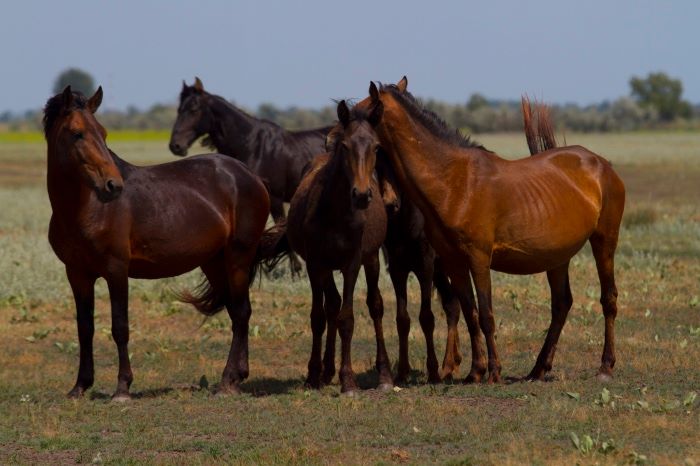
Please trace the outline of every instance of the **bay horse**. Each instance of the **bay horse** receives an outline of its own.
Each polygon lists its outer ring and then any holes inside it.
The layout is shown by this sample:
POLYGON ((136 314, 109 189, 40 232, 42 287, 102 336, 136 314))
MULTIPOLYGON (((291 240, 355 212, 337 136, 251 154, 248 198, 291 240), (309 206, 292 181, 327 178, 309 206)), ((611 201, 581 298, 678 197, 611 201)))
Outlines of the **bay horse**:
MULTIPOLYGON (((546 272, 552 295, 552 317, 545 341, 528 379, 542 380, 551 368, 557 341, 572 303, 568 270, 570 260, 588 240, 591 245, 601 285, 601 301, 605 322, 605 340, 598 377, 602 381, 611 379, 615 362, 614 341, 614 324, 617 313, 617 291, 614 275, 614 257, 625 200, 625 185, 606 159, 580 146, 556 148, 514 161, 504 159, 464 137, 422 106, 407 90, 407 80, 404 76, 397 85, 370 85, 369 96, 355 106, 369 113, 378 105, 384 110, 375 130, 382 148, 388 155, 401 189, 425 216, 427 236, 440 258, 463 307, 467 312, 467 322, 472 339, 483 330, 488 352, 488 383, 501 381, 501 365, 496 346, 491 294, 491 269, 512 274, 530 274, 546 272), (477 294, 478 314, 474 312, 469 279, 471 274, 477 294)), ((468 381, 480 382, 487 369, 481 338, 472 341, 473 359, 468 381)))
POLYGON ((179 275, 201 266, 206 280, 196 294, 186 293, 181 297, 206 315, 212 315, 226 306, 232 322, 232 341, 219 392, 237 392, 241 381, 248 376, 248 324, 251 311, 248 286, 258 260, 258 246, 269 212, 269 198, 264 184, 239 161, 217 154, 207 154, 175 162, 145 167, 131 165, 117 156, 106 145, 107 132, 94 116, 104 96, 101 87, 88 99, 68 86, 63 92, 49 99, 44 110, 44 131, 47 142, 47 187, 52 210, 48 241, 64 265, 76 304, 80 359, 77 381, 68 396, 79 397, 93 384, 94 284, 98 276, 105 279, 109 288, 112 322, 111 331, 118 350, 119 364, 117 387, 113 399, 121 401, 129 398, 129 388, 133 379, 128 350, 128 277, 152 279, 179 275))
POLYGON ((176 120, 173 127, 169 147, 173 154, 183 156, 196 139, 203 135, 208 135, 206 140, 219 153, 231 156, 243 162, 257 175, 267 182, 270 194, 271 212, 275 223, 285 218, 283 203, 290 201, 302 178, 302 170, 313 157, 325 152, 324 143, 331 126, 301 131, 287 131, 273 122, 253 117, 221 97, 205 91, 202 81, 196 77, 193 85, 189 86, 183 81, 176 120))
POLYGON ((351 394, 358 390, 351 364, 351 345, 354 326, 353 305, 353 294, 360 267, 364 266, 368 290, 366 302, 374 325, 377 346, 376 365, 379 375, 379 389, 392 388, 392 378, 389 360, 385 346, 382 327, 383 303, 378 286, 380 266, 378 253, 386 235, 386 213, 377 182, 373 177, 378 143, 373 128, 381 116, 381 105, 374 106, 370 113, 351 111, 343 100, 337 106, 339 124, 329 135, 330 152, 317 158, 312 162, 291 202, 287 222, 278 224, 275 250, 286 253, 293 250, 305 260, 312 292, 311 323, 313 342, 308 367, 307 385, 318 389, 322 383, 329 384, 335 373, 335 346, 336 330, 340 334, 342 353, 339 375, 342 393, 351 394), (341 270, 343 277, 342 301, 333 278, 333 270, 341 270), (321 360, 321 350, 323 333, 327 326, 325 355, 321 360))

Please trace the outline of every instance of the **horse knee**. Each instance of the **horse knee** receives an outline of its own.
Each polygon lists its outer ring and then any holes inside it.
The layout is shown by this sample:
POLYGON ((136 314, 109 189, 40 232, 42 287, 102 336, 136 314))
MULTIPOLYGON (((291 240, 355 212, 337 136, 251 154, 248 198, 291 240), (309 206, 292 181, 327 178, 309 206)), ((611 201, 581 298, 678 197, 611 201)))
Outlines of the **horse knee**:
POLYGON ((602 306, 604 315, 607 317, 611 317, 615 318, 617 314, 617 291, 618 290, 614 289, 609 292, 603 293, 601 297, 600 302, 602 306))
POLYGON ((379 319, 383 318, 383 301, 380 293, 368 293, 366 301, 368 308, 373 319, 379 318, 379 319))
POLYGON ((494 319, 492 315, 485 315, 481 312, 479 315, 479 325, 484 335, 488 335, 493 334, 495 330, 495 326, 494 319))
POLYGON ((434 316, 432 312, 429 308, 422 307, 419 316, 419 321, 422 328, 429 331, 433 330, 435 325, 435 321, 434 316))

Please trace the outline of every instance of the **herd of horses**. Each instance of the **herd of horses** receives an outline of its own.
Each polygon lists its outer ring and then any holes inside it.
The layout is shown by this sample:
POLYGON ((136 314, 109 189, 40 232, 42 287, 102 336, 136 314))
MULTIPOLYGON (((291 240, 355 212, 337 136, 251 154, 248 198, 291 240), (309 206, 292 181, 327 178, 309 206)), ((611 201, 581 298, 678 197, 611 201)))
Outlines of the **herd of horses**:
POLYGON ((551 291, 551 323, 538 358, 527 379, 542 380, 551 369, 557 342, 572 304, 568 271, 570 259, 589 241, 591 245, 600 281, 606 335, 598 378, 609 380, 615 363, 614 324, 617 315, 614 257, 625 200, 624 185, 607 160, 579 146, 557 148, 547 108, 522 99, 525 131, 531 157, 507 161, 450 127, 409 93, 405 77, 396 84, 370 85, 369 96, 350 107, 344 100, 337 103, 338 122, 334 126, 295 132, 250 116, 222 98, 207 92, 198 78, 191 87, 184 83, 170 143, 171 152, 182 157, 200 136, 218 152, 142 168, 125 162, 106 146, 106 131, 94 116, 102 100, 102 88, 89 98, 69 88, 48 100, 43 119, 48 151, 47 186, 52 209, 48 241, 63 264, 75 299, 80 353, 78 377, 68 396, 79 397, 93 384, 94 284, 99 276, 107 281, 111 302, 112 334, 118 350, 119 368, 115 400, 128 399, 133 377, 129 361, 128 278, 160 278, 178 275, 200 267, 205 277, 198 289, 178 296, 207 316, 227 308, 232 324, 232 343, 218 392, 237 393, 248 372, 249 287, 260 268, 269 271, 287 255, 297 269, 296 254, 304 259, 312 294, 310 322, 313 336, 306 383, 315 388, 331 382, 335 375, 336 335, 341 339, 340 391, 351 394, 358 390, 351 362, 354 287, 362 266, 367 280, 367 305, 374 324, 380 390, 405 382, 409 374, 408 345, 407 278, 413 271, 422 291, 419 320, 426 341, 428 382, 436 383, 451 376, 461 364, 458 331, 460 312, 464 315, 471 340, 472 364, 464 382, 501 381, 501 365, 496 346, 490 270, 522 275, 546 272, 551 291), (396 295, 399 356, 396 376, 392 371, 383 336, 383 301, 378 285, 382 248, 396 295), (435 324, 431 303, 433 287, 438 290, 449 330, 441 369, 438 365, 433 337, 435 324), (332 274, 339 270, 344 278, 341 297, 332 274), (270 213, 276 225, 265 229, 270 213), (291 204, 285 217, 284 202, 291 204))

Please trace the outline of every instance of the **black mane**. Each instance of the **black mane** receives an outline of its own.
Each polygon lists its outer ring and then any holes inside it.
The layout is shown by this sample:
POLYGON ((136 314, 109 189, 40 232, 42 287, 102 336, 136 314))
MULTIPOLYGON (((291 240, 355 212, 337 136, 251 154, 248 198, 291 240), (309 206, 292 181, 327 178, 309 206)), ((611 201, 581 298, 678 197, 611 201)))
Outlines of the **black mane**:
POLYGON ((87 102, 87 98, 82 93, 73 91, 72 105, 68 108, 64 108, 63 93, 60 93, 50 98, 47 102, 44 108, 43 124, 44 134, 47 137, 56 120, 61 114, 63 112, 67 112, 76 109, 85 109, 87 102))
POLYGON ((380 84, 381 91, 389 92, 413 118, 417 120, 435 136, 450 144, 465 148, 475 148, 489 151, 484 146, 461 133, 458 129, 452 128, 441 118, 434 112, 424 107, 419 100, 407 91, 401 92, 395 84, 380 84))

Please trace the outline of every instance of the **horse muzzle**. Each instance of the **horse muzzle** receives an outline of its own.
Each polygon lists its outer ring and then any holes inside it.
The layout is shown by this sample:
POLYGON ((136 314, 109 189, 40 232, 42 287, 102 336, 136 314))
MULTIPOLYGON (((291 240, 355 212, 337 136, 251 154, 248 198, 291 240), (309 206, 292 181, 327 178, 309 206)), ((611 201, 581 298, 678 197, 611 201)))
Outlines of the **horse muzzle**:
POLYGON ((352 200, 353 206, 357 209, 367 209, 372 199, 372 188, 362 192, 355 187, 353 187, 352 192, 352 200))
POLYGON ((186 156, 187 154, 187 147, 182 145, 179 143, 172 141, 171 141, 169 145, 169 148, 171 152, 175 155, 180 156, 186 156))

